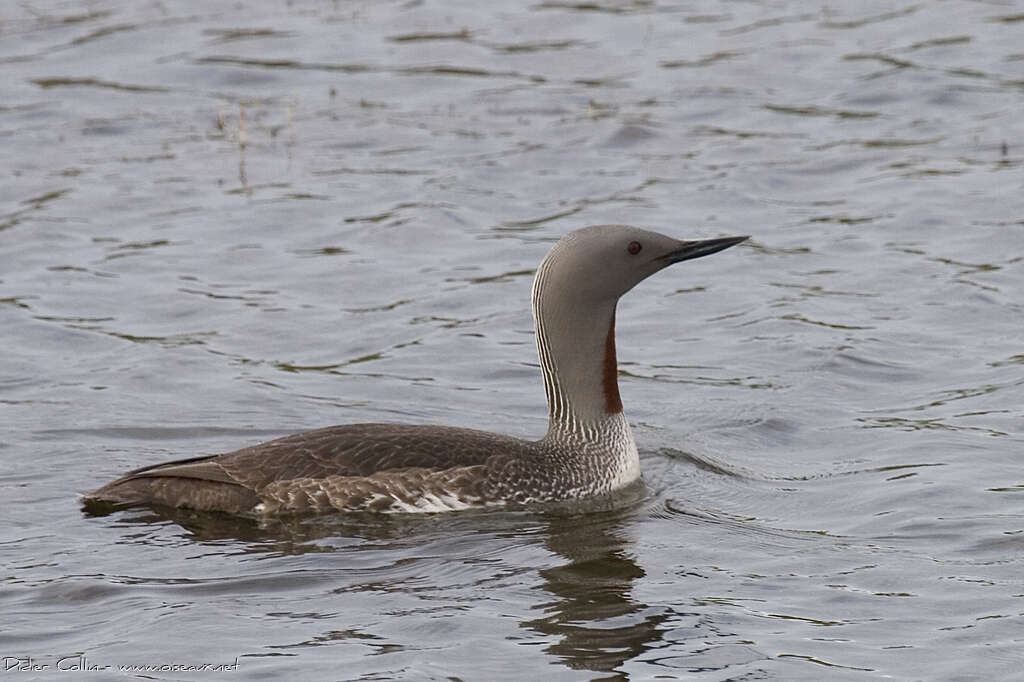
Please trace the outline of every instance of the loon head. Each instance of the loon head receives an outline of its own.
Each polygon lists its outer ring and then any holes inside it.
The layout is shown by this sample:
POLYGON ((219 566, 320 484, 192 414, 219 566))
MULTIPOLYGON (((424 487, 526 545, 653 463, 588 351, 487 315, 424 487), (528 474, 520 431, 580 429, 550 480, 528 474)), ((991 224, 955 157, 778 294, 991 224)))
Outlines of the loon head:
POLYGON ((684 241, 652 231, 624 225, 597 225, 579 229, 569 233, 556 243, 539 268, 533 291, 535 302, 540 293, 553 295, 578 305, 595 305, 600 302, 615 301, 643 280, 670 265, 716 253, 746 240, 747 236, 729 237, 684 241), (543 290, 539 292, 542 272, 544 276, 543 290))
POLYGON ((634 227, 621 225, 599 225, 579 229, 567 234, 553 246, 537 270, 532 295, 538 350, 549 408, 549 433, 577 432, 582 428, 622 414, 622 406, 618 390, 614 327, 616 306, 619 298, 648 277, 672 264, 716 253, 746 240, 745 236, 686 241, 634 227))

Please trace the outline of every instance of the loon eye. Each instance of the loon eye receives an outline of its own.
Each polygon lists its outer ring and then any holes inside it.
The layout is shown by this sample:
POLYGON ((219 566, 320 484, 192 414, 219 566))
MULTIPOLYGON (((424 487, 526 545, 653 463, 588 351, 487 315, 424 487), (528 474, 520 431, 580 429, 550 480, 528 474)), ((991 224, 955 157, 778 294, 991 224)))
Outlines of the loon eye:
POLYGON ((630 255, 635 255, 639 253, 642 249, 642 244, 637 241, 632 241, 628 246, 627 250, 630 255))

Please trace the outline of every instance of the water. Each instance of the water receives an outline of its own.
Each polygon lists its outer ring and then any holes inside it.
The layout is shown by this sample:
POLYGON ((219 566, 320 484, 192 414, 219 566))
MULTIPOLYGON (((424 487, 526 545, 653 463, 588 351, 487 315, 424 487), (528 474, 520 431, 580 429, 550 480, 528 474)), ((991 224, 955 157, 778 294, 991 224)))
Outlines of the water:
POLYGON ((1022 459, 1024 188, 1024 14, 1015 2, 365 3, 335 2, 155 3, 100 0, 11 4, 0 22, 0 327, 1 657, 9 680, 70 679, 110 678, 120 665, 158 666, 126 674, 160 680, 273 679, 1012 679, 1024 663, 1024 466, 1022 459), (173 518, 139 510, 89 518, 76 496, 135 466, 233 448, 324 424, 382 420, 454 424, 538 437, 546 423, 527 300, 533 269, 556 238, 576 226, 622 221, 686 238, 751 233, 751 243, 660 273, 622 300, 618 318, 622 395, 640 446, 646 486, 638 498, 608 509, 251 521, 183 512, 173 518))

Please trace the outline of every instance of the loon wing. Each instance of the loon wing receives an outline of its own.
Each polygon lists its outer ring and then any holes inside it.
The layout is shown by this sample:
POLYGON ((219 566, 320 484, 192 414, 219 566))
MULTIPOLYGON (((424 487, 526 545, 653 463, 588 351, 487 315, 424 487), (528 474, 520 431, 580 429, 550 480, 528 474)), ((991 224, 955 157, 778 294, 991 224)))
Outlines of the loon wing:
MULTIPOLYGON (((532 443, 508 436, 468 429, 427 425, 355 424, 329 427, 284 437, 224 454, 197 457, 144 467, 128 473, 85 497, 90 501, 115 505, 159 504, 239 513, 250 511, 270 497, 277 503, 290 491, 306 496, 326 488, 339 491, 344 486, 357 490, 367 499, 390 493, 389 485, 429 485, 433 479, 464 480, 467 467, 480 467, 494 458, 529 455, 532 443)), ((330 504, 313 501, 295 506, 317 508, 330 504)))

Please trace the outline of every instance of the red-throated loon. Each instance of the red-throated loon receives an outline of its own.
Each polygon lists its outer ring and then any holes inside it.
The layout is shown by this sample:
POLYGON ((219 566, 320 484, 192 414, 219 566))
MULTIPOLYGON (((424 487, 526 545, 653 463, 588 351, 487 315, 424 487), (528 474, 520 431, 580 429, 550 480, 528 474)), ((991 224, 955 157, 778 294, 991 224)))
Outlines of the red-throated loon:
POLYGON ((121 506, 152 504, 225 512, 262 514, 338 511, 390 511, 431 512, 480 506, 515 505, 572 500, 608 493, 639 478, 639 455, 618 392, 614 326, 617 300, 645 278, 675 263, 712 254, 747 240, 747 236, 684 241, 630 226, 600 225, 572 231, 554 245, 537 270, 532 291, 537 346, 549 412, 547 435, 536 442, 472 429, 430 425, 370 424, 339 425, 292 435, 228 453, 169 462, 137 469, 89 494, 87 500, 121 506))

